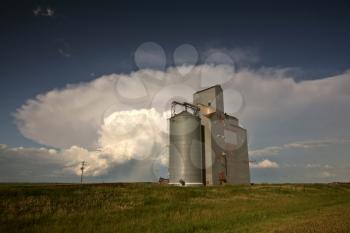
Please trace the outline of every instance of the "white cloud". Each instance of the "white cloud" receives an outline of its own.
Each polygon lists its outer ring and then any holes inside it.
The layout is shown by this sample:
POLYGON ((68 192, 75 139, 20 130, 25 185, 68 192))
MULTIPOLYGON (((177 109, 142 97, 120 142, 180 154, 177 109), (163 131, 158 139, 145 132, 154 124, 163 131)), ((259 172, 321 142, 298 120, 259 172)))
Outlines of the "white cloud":
POLYGON ((254 157, 259 156, 270 156, 279 155, 283 150, 290 149, 312 149, 321 147, 325 147, 333 145, 342 144, 349 144, 350 140, 340 139, 325 139, 323 140, 311 140, 295 142, 285 144, 281 146, 274 146, 262 148, 263 149, 251 150, 249 151, 249 155, 254 157))
POLYGON ((284 145, 284 148, 290 148, 305 149, 309 149, 313 148, 331 146, 329 145, 345 144, 350 143, 350 140, 340 139, 325 139, 321 140, 310 140, 298 142, 289 143, 284 145))
POLYGON ((323 178, 329 178, 336 177, 336 175, 328 171, 325 171, 321 172, 320 176, 323 178))
POLYGON ((68 58, 71 57, 71 53, 68 52, 68 50, 67 52, 65 48, 58 48, 58 50, 59 54, 63 56, 68 58))
POLYGON ((333 167, 333 166, 326 164, 325 165, 319 164, 308 164, 307 163, 306 168, 319 168, 332 169, 333 167))
POLYGON ((260 168, 264 169, 271 168, 279 168, 279 167, 278 163, 277 163, 273 161, 271 161, 267 159, 261 161, 256 164, 251 164, 250 167, 255 168, 260 168))
POLYGON ((275 146, 271 146, 273 147, 268 147, 260 149, 255 150, 251 150, 249 151, 249 155, 254 157, 257 156, 265 156, 278 155, 283 149, 283 147, 275 146))
POLYGON ((32 11, 35 16, 39 16, 52 17, 55 15, 55 11, 54 9, 50 7, 46 7, 44 8, 40 6, 38 6, 32 11))
POLYGON ((56 173, 62 173, 67 172, 71 174, 78 174, 81 172, 79 170, 80 162, 86 160, 89 164, 86 170, 87 174, 94 175, 98 175, 98 172, 104 170, 100 168, 106 167, 106 160, 99 156, 99 154, 95 152, 90 152, 85 149, 76 146, 72 146, 71 148, 60 150, 49 148, 38 148, 10 147, 4 146, 0 148, 1 159, 4 159, 21 163, 21 160, 27 161, 32 161, 36 163, 47 165, 54 165, 58 169, 51 172, 56 173))

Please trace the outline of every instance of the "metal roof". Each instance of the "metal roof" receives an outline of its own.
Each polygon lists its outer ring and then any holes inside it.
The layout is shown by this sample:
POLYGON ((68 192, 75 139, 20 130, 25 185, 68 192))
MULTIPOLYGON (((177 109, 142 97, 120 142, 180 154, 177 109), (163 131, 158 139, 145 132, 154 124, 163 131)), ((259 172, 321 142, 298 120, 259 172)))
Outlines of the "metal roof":
POLYGON ((210 89, 218 87, 221 89, 222 89, 220 85, 217 84, 217 85, 212 86, 202 90, 196 92, 193 94, 196 94, 210 89))

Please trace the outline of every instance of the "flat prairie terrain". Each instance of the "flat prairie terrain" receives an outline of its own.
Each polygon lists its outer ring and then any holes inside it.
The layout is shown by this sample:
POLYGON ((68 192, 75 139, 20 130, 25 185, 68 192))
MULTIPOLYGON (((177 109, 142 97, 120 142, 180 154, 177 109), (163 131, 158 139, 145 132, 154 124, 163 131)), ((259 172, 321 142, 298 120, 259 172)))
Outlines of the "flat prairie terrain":
POLYGON ((289 184, 273 185, 263 184, 244 186, 197 187, 176 187, 164 185, 141 183, 139 184, 89 184, 81 185, 57 184, 0 184, 0 232, 100 232, 131 232, 135 233, 152 232, 263 232, 322 232, 326 233, 335 232, 350 233, 350 184, 289 184))

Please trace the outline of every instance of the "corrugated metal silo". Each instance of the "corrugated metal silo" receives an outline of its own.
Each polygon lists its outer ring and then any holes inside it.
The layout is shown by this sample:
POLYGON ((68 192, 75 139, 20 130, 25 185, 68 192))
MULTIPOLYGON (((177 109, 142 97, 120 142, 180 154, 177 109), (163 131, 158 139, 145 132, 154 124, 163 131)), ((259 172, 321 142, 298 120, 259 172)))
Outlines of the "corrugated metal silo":
POLYGON ((173 115, 170 119, 170 128, 169 175, 169 184, 190 185, 203 185, 202 162, 202 155, 201 132, 201 122, 199 117, 186 111, 182 111, 181 113, 173 115))

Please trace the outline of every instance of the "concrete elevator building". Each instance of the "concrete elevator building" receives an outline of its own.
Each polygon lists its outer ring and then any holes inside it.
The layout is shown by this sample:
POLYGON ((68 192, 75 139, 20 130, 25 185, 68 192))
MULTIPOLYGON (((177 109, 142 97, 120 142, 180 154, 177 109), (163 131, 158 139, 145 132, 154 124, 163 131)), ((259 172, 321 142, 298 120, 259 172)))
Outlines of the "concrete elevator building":
POLYGON ((221 86, 218 85, 199 91, 193 94, 193 103, 182 103, 174 101, 171 106, 172 114, 170 121, 169 168, 169 183, 177 185, 218 185, 226 183, 231 184, 246 184, 250 183, 249 163, 247 143, 247 133, 245 129, 239 126, 239 122, 237 118, 229 115, 224 112, 224 103, 223 92, 221 86))

